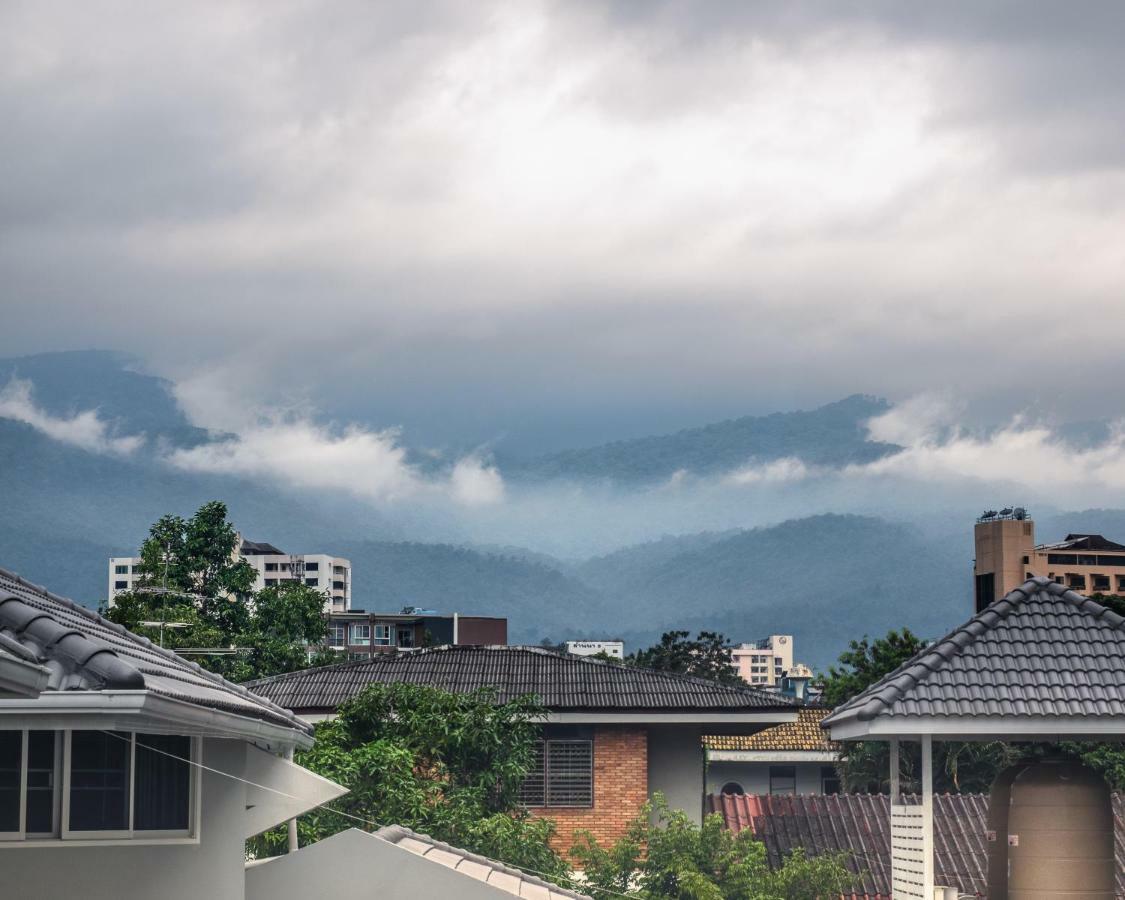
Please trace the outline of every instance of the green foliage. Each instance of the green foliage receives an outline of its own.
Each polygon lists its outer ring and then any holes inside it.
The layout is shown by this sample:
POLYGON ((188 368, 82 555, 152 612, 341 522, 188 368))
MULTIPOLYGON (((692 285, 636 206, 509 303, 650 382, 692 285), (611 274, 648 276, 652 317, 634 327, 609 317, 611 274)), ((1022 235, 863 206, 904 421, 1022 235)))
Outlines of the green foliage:
POLYGON ((865 635, 861 640, 850 641, 849 648, 839 656, 839 667, 832 666, 823 684, 824 702, 834 707, 843 703, 855 696, 909 659, 926 646, 926 642, 916 636, 909 629, 905 628, 900 631, 891 631, 883 638, 871 640, 865 635))
POLYGON ((237 535, 227 516, 226 504, 215 500, 202 506, 191 519, 168 515, 155 522, 141 548, 141 578, 137 590, 118 595, 106 617, 160 644, 161 627, 141 625, 146 622, 182 623, 188 627, 163 628, 163 645, 168 648, 249 648, 240 654, 196 657, 202 666, 237 681, 289 671, 308 665, 306 645, 321 640, 327 631, 323 617, 324 595, 294 579, 254 594, 255 569, 237 555, 237 535))
POLYGON ((685 900, 813 900, 835 897, 850 890, 855 879, 847 869, 843 855, 827 855, 809 860, 800 851, 788 857, 780 870, 770 871, 764 846, 747 829, 736 834, 724 828, 719 815, 706 816, 701 826, 694 825, 683 811, 671 810, 662 794, 657 793, 631 824, 625 836, 610 848, 601 847, 589 832, 582 833, 579 843, 570 851, 586 874, 586 891, 598 900, 620 894, 642 898, 677 898, 685 900))
POLYGON ((734 684, 745 684, 732 665, 730 653, 731 644, 722 634, 701 630, 694 641, 690 639, 689 632, 676 630, 664 633, 659 643, 649 648, 636 651, 626 658, 626 663, 631 665, 698 676, 720 682, 734 684))
MULTIPOLYGON (((302 844, 320 840, 346 828, 399 824, 510 864, 560 877, 566 873, 566 864, 547 846, 555 825, 549 820, 530 817, 517 804, 518 788, 531 766, 545 711, 535 698, 528 696, 498 705, 495 690, 485 688, 470 694, 454 694, 424 685, 374 684, 340 707, 337 719, 318 725, 314 748, 297 755, 297 763, 349 788, 350 793, 332 803, 332 810, 321 809, 300 818, 298 825, 302 844)), ((257 856, 284 852, 285 832, 279 828, 252 841, 252 850, 257 856)))

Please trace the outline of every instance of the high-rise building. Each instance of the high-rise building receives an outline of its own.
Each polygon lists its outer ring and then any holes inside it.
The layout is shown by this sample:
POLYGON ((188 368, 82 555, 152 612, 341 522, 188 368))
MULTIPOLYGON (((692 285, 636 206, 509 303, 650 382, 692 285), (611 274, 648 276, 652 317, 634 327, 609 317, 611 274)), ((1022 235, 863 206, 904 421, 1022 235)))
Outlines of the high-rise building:
POLYGON ((974 573, 975 605, 977 613, 1033 576, 1043 576, 1081 593, 1125 594, 1125 545, 1110 541, 1100 534, 1071 533, 1061 542, 1036 545, 1034 522, 1023 507, 987 512, 978 519, 974 529, 975 547, 974 573))
POLYGON ((776 686, 782 677, 794 665, 793 652, 793 640, 791 635, 772 635, 767 638, 752 642, 739 644, 731 648, 731 658, 732 664, 742 678, 752 685, 776 686))
MULTIPOLYGON (((349 560, 326 554, 289 554, 268 543, 248 541, 240 537, 240 547, 238 555, 256 570, 255 591, 289 581, 298 580, 326 594, 325 611, 330 613, 350 610, 352 594, 352 574, 349 560)), ((111 606, 116 595, 133 589, 140 578, 140 557, 115 557, 109 559, 109 602, 111 606)))

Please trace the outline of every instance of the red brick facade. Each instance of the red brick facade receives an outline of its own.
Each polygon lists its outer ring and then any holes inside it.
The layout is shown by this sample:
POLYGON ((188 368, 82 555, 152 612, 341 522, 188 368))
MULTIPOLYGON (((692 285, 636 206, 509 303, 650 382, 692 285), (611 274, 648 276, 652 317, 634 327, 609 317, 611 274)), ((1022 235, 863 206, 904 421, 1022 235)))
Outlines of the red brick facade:
POLYGON ((555 849, 565 854, 575 842, 574 831, 589 830, 602 846, 609 846, 624 835, 629 823, 634 820, 648 797, 647 731, 642 728, 614 726, 596 726, 594 733, 593 759, 594 775, 594 804, 588 808, 537 808, 530 810, 533 814, 552 819, 558 824, 552 843, 555 849))

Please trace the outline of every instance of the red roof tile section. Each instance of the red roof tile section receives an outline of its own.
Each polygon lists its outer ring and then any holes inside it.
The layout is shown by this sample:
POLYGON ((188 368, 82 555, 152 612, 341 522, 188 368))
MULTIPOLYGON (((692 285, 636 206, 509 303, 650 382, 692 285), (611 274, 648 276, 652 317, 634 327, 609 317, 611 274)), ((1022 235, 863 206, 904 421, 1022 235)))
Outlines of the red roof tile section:
MULTIPOLYGON (((889 798, 885 795, 850 794, 791 796, 748 795, 738 796, 716 794, 707 797, 707 811, 721 814, 726 827, 736 832, 749 828, 765 844, 771 867, 778 867, 786 854, 801 846, 811 855, 845 850, 850 855, 849 868, 860 876, 851 897, 855 900, 889 900, 891 884, 889 838, 889 798)), ((987 852, 984 838, 989 798, 983 794, 945 795, 934 797, 935 863, 935 883, 958 888, 961 894, 985 895, 987 875, 987 852)), ((1113 797, 1116 828, 1117 898, 1125 898, 1125 828, 1122 821, 1123 802, 1120 794, 1113 797)))

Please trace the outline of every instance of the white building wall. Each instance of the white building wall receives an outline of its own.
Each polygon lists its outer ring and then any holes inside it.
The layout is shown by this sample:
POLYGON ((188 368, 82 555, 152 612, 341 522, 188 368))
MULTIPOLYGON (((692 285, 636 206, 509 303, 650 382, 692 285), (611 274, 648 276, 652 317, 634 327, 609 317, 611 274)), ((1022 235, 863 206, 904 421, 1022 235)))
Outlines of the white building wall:
MULTIPOLYGON (((0 846, 0 897, 24 900, 184 900, 244 900, 244 824, 246 804, 244 785, 234 780, 202 770, 200 838, 198 844, 142 846, 125 841, 116 846, 67 847, 63 841, 49 847, 0 846)), ((203 764, 237 776, 242 774, 246 756, 246 745, 241 741, 205 739, 203 743, 203 764)))
MULTIPOLYGON (((770 793, 770 765, 788 765, 792 763, 778 762, 719 762, 711 761, 707 769, 706 786, 707 793, 718 793, 725 784, 732 781, 741 785, 745 794, 765 795, 770 793)), ((821 767, 832 765, 826 762, 796 763, 796 794, 822 794, 821 767)))
POLYGON ((703 793, 703 752, 700 726, 655 726, 648 727, 648 793, 663 792, 671 808, 683 810, 696 825, 702 823, 703 793))

